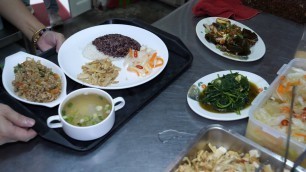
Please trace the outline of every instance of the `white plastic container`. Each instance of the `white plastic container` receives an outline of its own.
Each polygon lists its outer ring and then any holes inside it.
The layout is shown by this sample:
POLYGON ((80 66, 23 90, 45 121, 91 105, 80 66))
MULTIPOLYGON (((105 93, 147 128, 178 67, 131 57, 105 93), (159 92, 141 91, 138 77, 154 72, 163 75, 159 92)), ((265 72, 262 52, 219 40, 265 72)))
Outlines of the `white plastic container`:
POLYGON ((303 35, 300 41, 296 51, 295 57, 298 58, 305 58, 306 60, 306 24, 304 24, 304 30, 303 35))
MULTIPOLYGON (((302 69, 306 70, 306 59, 296 58, 292 60, 291 59, 290 63, 283 65, 277 74, 278 74, 277 78, 274 80, 266 92, 257 97, 253 102, 249 112, 249 119, 246 132, 246 137, 252 140, 278 154, 282 156, 285 155, 287 134, 276 129, 256 119, 254 115, 254 111, 259 108, 263 106, 266 101, 270 98, 272 94, 277 88, 279 84, 281 77, 287 75, 292 67, 302 68, 302 69)), ((301 142, 299 142, 291 137, 290 142, 289 155, 289 159, 293 161, 306 149, 306 145, 301 142)), ((305 159, 301 165, 305 168, 306 166, 306 160, 305 159)))

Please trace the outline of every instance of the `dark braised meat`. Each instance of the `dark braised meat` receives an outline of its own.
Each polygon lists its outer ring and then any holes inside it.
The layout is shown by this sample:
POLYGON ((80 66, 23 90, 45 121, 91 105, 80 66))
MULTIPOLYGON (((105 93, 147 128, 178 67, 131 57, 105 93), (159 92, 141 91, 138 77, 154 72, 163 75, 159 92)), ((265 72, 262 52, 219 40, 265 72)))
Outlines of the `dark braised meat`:
POLYGON ((253 45, 258 41, 258 39, 257 35, 253 32, 247 29, 243 28, 242 33, 243 38, 244 38, 249 41, 250 44, 253 45))
POLYGON ((130 48, 139 51, 141 46, 137 41, 129 37, 119 34, 109 34, 102 36, 95 39, 92 43, 92 44, 96 46, 97 50, 104 53, 104 54, 115 57, 125 57, 128 53, 130 48))
POLYGON ((250 54, 251 53, 250 48, 255 45, 258 40, 258 36, 253 32, 247 29, 243 28, 243 29, 235 24, 231 24, 230 20, 225 19, 217 18, 216 22, 215 22, 210 25, 203 25, 206 29, 205 39, 209 42, 215 44, 217 48, 224 52, 226 52, 235 55, 242 56, 246 56, 250 54))

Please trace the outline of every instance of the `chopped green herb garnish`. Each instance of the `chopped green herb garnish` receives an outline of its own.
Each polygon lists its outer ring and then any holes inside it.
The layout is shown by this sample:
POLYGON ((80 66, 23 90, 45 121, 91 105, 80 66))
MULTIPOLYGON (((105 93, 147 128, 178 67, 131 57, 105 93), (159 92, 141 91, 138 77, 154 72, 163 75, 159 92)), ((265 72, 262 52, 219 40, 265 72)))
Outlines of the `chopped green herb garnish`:
POLYGON ((73 105, 73 103, 69 102, 67 105, 68 108, 71 108, 73 105))

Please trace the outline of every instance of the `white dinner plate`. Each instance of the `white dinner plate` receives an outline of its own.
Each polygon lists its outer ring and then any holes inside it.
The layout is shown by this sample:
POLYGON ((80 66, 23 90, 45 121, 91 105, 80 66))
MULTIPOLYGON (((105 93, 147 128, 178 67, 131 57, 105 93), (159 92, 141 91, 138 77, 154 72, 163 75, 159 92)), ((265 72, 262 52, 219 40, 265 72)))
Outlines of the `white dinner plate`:
POLYGON ((97 88, 113 90, 118 89, 123 89, 137 86, 147 82, 154 78, 163 71, 167 64, 168 60, 168 50, 164 42, 157 36, 151 32, 141 28, 129 25, 117 24, 106 24, 88 28, 78 32, 73 35, 67 39, 61 47, 58 54, 58 61, 60 66, 68 77, 77 82, 84 85, 97 88), (139 42, 141 46, 146 46, 156 51, 158 56, 164 59, 164 64, 160 67, 154 68, 151 73, 147 76, 143 77, 137 76, 134 72, 126 71, 126 65, 123 64, 124 60, 122 57, 122 59, 113 61, 113 64, 122 69, 119 74, 115 80, 120 82, 105 87, 89 84, 77 79, 78 74, 82 73, 81 67, 85 64, 91 61, 83 56, 83 51, 86 46, 95 39, 106 34, 120 34, 134 39, 139 42))
POLYGON ((216 48, 215 44, 208 42, 205 38, 205 29, 204 24, 209 25, 215 22, 217 18, 221 18, 219 17, 207 17, 209 18, 205 18, 199 21, 196 26, 196 33, 201 42, 208 48, 217 54, 226 58, 237 61, 246 62, 250 62, 258 60, 263 57, 266 51, 266 48, 264 43, 261 37, 254 31, 248 27, 236 21, 229 19, 226 20, 230 20, 231 24, 234 24, 242 28, 248 29, 249 30, 253 32, 258 36, 258 40, 255 45, 251 47, 251 53, 249 54, 247 59, 233 57, 233 56, 226 54, 228 53, 223 52, 217 48, 216 48))
POLYGON ((11 55, 5 58, 5 62, 2 74, 2 82, 7 92, 13 97, 20 101, 30 104, 43 106, 50 107, 54 107, 60 103, 66 96, 66 85, 67 87, 66 77, 64 73, 59 66, 58 66, 52 62, 46 59, 36 56, 23 52, 18 52, 16 53, 11 55), (30 101, 21 97, 20 97, 15 93, 14 88, 12 84, 12 82, 15 78, 14 67, 19 64, 23 63, 29 57, 36 61, 40 60, 41 64, 51 69, 53 73, 57 73, 61 78, 62 84, 62 91, 58 98, 55 101, 43 103, 30 101))
MULTIPOLYGON (((191 98, 190 98, 187 93, 187 100, 188 104, 193 111, 199 115, 206 118, 214 120, 223 121, 228 121, 237 120, 245 118, 247 118, 249 114, 248 114, 250 107, 250 106, 240 111, 241 114, 239 116, 236 112, 230 113, 217 113, 211 112, 206 110, 201 107, 199 102, 191 98)), ((236 70, 229 70, 225 71, 222 71, 213 73, 205 76, 196 81, 191 87, 195 87, 199 88, 199 92, 203 92, 203 88, 201 87, 202 83, 206 85, 218 77, 218 75, 221 77, 232 72, 233 73, 237 72, 242 75, 247 77, 250 82, 254 83, 257 87, 258 89, 262 89, 264 91, 268 89, 266 88, 270 86, 269 85, 266 80, 256 74, 244 71, 236 70)))

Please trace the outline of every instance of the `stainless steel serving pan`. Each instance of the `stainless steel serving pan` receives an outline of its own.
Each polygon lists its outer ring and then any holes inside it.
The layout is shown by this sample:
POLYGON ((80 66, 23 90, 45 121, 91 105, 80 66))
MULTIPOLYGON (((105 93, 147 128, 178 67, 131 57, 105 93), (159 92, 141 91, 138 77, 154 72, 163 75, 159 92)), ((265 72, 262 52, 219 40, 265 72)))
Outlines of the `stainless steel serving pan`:
MULTIPOLYGON (((228 150, 232 150, 234 151, 247 153, 250 150, 256 149, 260 154, 260 162, 267 163, 271 165, 273 170, 276 172, 282 171, 283 163, 284 158, 280 156, 252 141, 233 131, 224 128, 223 126, 215 124, 216 125, 210 125, 202 129, 191 144, 185 149, 182 153, 169 167, 166 171, 175 171, 180 164, 183 158, 187 156, 188 157, 195 157, 196 153, 202 149, 207 150, 209 149, 207 145, 209 143, 217 147, 223 146, 228 150)), ((293 165, 292 161, 287 161, 286 165, 286 169, 290 169, 293 165)), ((304 171, 303 167, 299 167, 294 171, 300 172, 304 171)))

